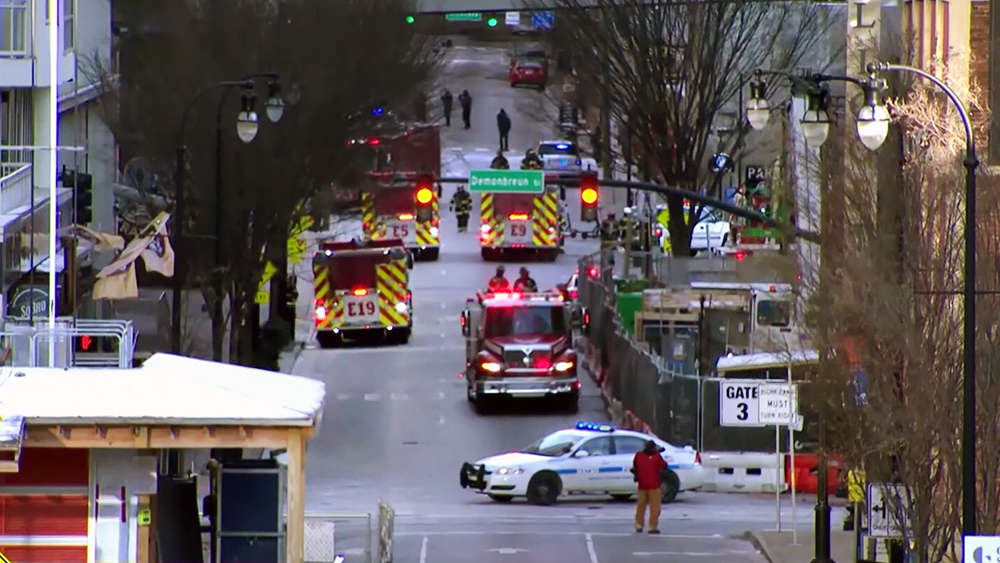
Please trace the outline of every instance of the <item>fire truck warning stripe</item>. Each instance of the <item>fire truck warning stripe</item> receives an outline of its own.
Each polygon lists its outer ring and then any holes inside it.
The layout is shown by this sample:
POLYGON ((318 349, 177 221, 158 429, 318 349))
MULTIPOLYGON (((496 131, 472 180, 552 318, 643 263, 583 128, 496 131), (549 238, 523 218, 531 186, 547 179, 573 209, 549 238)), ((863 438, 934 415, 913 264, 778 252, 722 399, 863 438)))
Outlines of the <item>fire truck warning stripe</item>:
POLYGON ((395 262, 387 264, 378 265, 376 269, 377 273, 379 297, 380 320, 383 325, 404 325, 408 323, 405 316, 395 309, 396 303, 406 303, 405 265, 395 262))
POLYGON ((405 276, 395 268, 380 268, 378 272, 378 281, 380 290, 385 290, 397 300, 405 300, 407 283, 405 281, 405 276))
POLYGON ((327 299, 329 294, 329 290, 328 273, 325 267, 319 267, 314 269, 314 297, 316 300, 323 299, 327 299))

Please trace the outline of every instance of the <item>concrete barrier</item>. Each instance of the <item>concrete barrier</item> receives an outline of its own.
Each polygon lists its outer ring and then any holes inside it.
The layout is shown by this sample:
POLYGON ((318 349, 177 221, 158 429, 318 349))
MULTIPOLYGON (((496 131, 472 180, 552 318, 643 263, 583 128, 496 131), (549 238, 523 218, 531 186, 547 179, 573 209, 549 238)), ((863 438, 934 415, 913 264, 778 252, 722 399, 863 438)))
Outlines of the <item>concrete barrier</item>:
POLYGON ((701 490, 710 492, 773 493, 777 490, 783 492, 788 489, 784 476, 784 454, 709 452, 701 452, 703 465, 708 471, 710 479, 701 490))

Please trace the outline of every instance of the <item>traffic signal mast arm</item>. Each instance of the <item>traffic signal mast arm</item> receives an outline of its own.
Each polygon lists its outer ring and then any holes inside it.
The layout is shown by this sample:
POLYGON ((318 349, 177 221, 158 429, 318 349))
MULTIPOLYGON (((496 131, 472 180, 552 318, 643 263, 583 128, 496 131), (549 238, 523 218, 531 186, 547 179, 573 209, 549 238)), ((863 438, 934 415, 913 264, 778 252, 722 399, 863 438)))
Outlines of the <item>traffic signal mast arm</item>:
MULTIPOLYGON (((625 188, 638 189, 667 196, 671 195, 676 196, 726 212, 736 216, 777 228, 790 238, 799 238, 819 244, 820 239, 820 233, 801 229, 760 213, 748 210, 698 193, 654 183, 634 181, 612 180, 600 180, 600 187, 625 188)), ((546 177, 545 184, 550 184, 573 187, 579 185, 580 181, 579 176, 564 176, 560 177, 546 177)), ((447 177, 438 179, 438 183, 451 183, 468 184, 468 177, 447 177)))

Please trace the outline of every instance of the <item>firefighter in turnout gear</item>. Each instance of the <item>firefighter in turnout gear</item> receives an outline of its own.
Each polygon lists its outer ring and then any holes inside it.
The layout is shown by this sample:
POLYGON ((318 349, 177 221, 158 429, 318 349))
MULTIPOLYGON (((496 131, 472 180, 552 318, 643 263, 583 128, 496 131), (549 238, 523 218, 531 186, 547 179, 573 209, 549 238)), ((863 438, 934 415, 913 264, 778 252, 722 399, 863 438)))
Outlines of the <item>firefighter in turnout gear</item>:
POLYGON ((537 153, 534 149, 528 149, 526 152, 524 157, 521 162, 520 168, 523 170, 542 170, 542 163, 537 153))
POLYGON ((502 151, 498 151, 496 156, 492 161, 490 167, 492 169, 500 169, 504 170, 509 169, 509 164, 508 160, 504 156, 502 151))
POLYGON ((497 267, 495 276, 489 280, 488 291, 492 293, 510 291, 510 284, 504 275, 505 271, 505 267, 501 265, 497 267))
POLYGON ((464 186, 459 185, 450 202, 450 210, 455 213, 458 225, 458 232, 466 232, 472 207, 472 200, 471 196, 464 186))
POLYGON ((520 277, 515 282, 514 287, 514 291, 519 292, 523 292, 534 293, 538 291, 537 283, 530 277, 530 273, 526 267, 520 267, 520 277))

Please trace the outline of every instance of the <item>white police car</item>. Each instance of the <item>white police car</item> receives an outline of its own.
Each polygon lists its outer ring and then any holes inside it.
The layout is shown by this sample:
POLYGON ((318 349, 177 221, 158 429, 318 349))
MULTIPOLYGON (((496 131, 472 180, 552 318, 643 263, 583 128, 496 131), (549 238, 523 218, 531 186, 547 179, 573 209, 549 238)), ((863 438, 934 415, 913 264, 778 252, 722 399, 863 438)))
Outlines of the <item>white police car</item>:
POLYGON ((538 155, 542 163, 543 170, 564 173, 580 173, 582 162, 577 145, 568 141, 542 141, 537 150, 538 155))
POLYGON ((689 446, 678 448, 657 438, 638 432, 618 429, 608 424, 580 422, 572 429, 560 430, 544 437, 522 450, 492 456, 473 463, 463 463, 460 475, 460 486, 477 490, 498 502, 508 502, 517 497, 526 497, 532 504, 547 505, 554 503, 560 496, 570 494, 606 494, 623 501, 635 494, 636 486, 631 470, 635 453, 642 450, 647 440, 653 439, 662 449, 662 454, 668 465, 663 477, 662 496, 664 502, 674 501, 678 492, 697 489, 704 485, 706 477, 699 453, 689 446))

